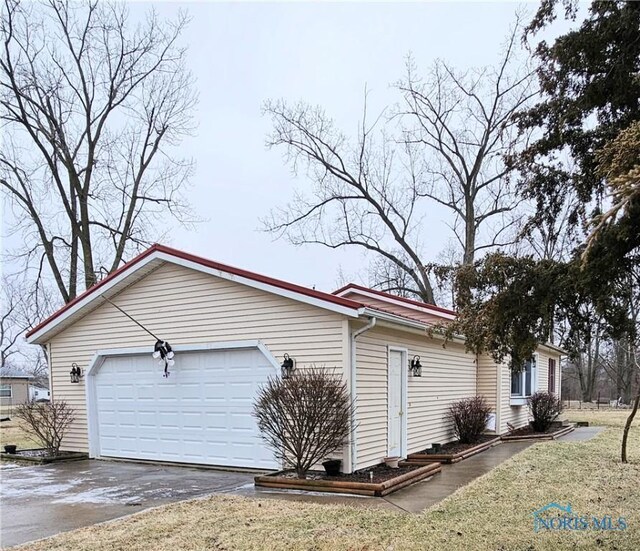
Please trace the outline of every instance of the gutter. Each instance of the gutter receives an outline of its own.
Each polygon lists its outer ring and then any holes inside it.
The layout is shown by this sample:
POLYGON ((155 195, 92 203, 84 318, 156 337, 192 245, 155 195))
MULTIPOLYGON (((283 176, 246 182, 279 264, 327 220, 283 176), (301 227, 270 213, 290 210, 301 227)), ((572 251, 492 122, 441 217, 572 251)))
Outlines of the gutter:
POLYGON ((375 316, 369 317, 369 323, 365 326, 351 333, 350 350, 351 355, 350 360, 350 372, 349 376, 351 393, 352 406, 351 421, 351 455, 350 459, 351 463, 350 468, 351 472, 355 471, 357 463, 357 440, 356 436, 357 420, 356 416, 357 402, 356 369, 356 341, 357 337, 370 330, 376 325, 377 320, 375 316))
MULTIPOLYGON (((434 324, 415 320, 411 320, 397 315, 379 311, 374 309, 366 308, 363 308, 360 313, 366 315, 372 316, 377 318, 381 321, 396 325, 418 330, 422 332, 428 331, 434 327, 434 324)), ((457 342, 464 343, 466 339, 461 335, 455 334, 449 339, 453 342, 457 342)), ((434 332, 431 338, 446 340, 446 337, 440 333, 434 332)))

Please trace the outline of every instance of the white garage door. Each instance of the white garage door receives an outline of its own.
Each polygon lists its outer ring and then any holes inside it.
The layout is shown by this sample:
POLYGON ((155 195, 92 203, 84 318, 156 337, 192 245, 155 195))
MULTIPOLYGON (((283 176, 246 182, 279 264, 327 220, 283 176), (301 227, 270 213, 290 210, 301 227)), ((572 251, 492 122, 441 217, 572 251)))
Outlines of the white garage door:
POLYGON ((275 369, 257 348, 176 353, 175 363, 168 378, 162 378, 162 369, 150 355, 107 357, 95 375, 96 429, 100 456, 270 469, 278 468, 278 464, 270 451, 262 442, 254 419, 251 414, 254 399, 259 387, 275 369))

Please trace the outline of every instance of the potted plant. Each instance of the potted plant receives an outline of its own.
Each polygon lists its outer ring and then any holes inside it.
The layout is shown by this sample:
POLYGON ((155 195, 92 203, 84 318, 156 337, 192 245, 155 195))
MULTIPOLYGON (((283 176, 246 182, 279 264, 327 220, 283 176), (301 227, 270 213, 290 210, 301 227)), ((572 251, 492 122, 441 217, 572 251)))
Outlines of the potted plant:
POLYGON ((385 464, 390 468, 395 469, 399 468, 399 462, 401 458, 398 456, 393 456, 389 457, 385 457, 384 460, 385 464))
POLYGON ((327 459, 322 464, 325 470, 327 476, 340 476, 341 472, 341 459, 327 459))
POLYGON ((17 445, 5 445, 4 448, 5 452, 9 454, 15 454, 17 450, 17 445))

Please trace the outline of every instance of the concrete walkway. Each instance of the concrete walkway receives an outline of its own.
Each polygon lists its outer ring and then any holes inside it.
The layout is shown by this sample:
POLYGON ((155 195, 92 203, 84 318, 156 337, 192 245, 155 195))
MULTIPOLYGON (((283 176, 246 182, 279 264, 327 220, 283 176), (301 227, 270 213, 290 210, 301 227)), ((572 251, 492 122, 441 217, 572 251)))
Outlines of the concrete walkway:
MULTIPOLYGON (((240 494, 252 497, 265 497, 283 499, 290 501, 310 502, 322 504, 340 504, 418 513, 438 503, 475 479, 489 472, 506 460, 537 442, 523 441, 503 443, 453 465, 443 465, 441 472, 429 480, 415 484, 382 498, 376 498, 326 494, 309 492, 294 492, 245 487, 240 494)), ((589 440, 602 431, 604 427, 581 427, 557 440, 564 442, 576 442, 589 440)), ((550 445, 554 445, 557 441, 545 441, 550 445)))
MULTIPOLYGON (((452 465, 443 465, 442 472, 430 481, 405 488, 386 497, 387 501, 408 512, 417 513, 439 502, 475 479, 487 473, 507 459, 520 452, 536 442, 525 442, 505 442, 477 455, 452 465)), ((574 442, 589 440, 602 431, 604 427, 581 427, 557 440, 563 442, 570 441, 574 442)))

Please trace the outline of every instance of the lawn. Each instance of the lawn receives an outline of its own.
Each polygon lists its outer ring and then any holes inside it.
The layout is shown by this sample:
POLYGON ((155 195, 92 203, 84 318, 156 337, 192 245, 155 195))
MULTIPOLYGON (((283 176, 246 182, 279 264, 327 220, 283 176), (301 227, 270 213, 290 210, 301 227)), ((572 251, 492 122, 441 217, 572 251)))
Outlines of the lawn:
MULTIPOLYGON (((41 447, 37 440, 34 439, 30 433, 13 418, 9 421, 0 422, 0 446, 3 446, 7 444, 13 444, 17 445, 19 449, 41 447)), ((2 417, 5 417, 6 413, 2 413, 2 417)))
POLYGON ((219 496, 161 507, 116 521, 64 534, 19 548, 31 551, 58 550, 93 551, 300 550, 379 550, 388 551, 421 550, 473 551, 480 550, 597 550, 604 549, 637 551, 640 547, 640 427, 635 421, 630 440, 630 464, 622 465, 618 460, 623 415, 598 416, 597 412, 588 412, 589 419, 581 412, 571 412, 570 419, 594 422, 602 417, 608 428, 592 440, 584 442, 543 442, 530 447, 422 514, 414 515, 362 508, 308 504, 270 499, 251 499, 229 496, 219 496), (625 517, 628 525, 625 531, 534 532, 532 512, 551 501, 571 505, 574 512, 583 515, 625 517))

